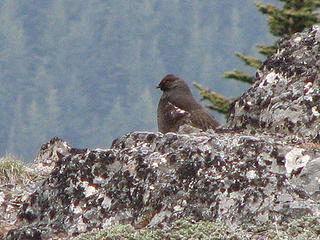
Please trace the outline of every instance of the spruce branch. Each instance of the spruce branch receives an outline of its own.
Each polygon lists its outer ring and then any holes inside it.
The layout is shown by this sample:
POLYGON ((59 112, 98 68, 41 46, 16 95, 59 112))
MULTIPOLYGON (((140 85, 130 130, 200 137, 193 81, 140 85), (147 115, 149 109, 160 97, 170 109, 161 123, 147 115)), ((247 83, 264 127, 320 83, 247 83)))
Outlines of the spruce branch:
POLYGON ((206 107, 212 110, 216 111, 225 115, 226 117, 229 111, 230 105, 232 101, 232 99, 228 99, 221 95, 209 89, 205 89, 199 84, 195 82, 193 84, 200 92, 201 98, 202 96, 201 101, 205 100, 209 100, 210 104, 208 105, 206 105, 206 107))
POLYGON ((254 83, 254 78, 253 76, 246 73, 242 71, 237 70, 233 70, 235 71, 229 72, 224 73, 224 78, 234 79, 235 80, 250 84, 254 83))

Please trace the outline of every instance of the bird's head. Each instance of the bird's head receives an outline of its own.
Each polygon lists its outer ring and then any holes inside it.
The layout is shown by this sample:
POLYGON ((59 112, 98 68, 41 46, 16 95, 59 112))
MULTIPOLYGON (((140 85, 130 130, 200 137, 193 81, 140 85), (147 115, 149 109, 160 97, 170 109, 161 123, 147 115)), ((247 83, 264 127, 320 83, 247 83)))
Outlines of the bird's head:
POLYGON ((169 91, 175 89, 176 91, 183 90, 189 92, 190 92, 190 90, 186 82, 180 78, 172 74, 168 74, 170 75, 165 76, 162 80, 157 87, 158 88, 165 92, 165 91, 169 91))
POLYGON ((202 107, 194 98, 188 85, 184 80, 172 74, 168 74, 170 75, 165 76, 162 80, 157 87, 161 89, 163 93, 161 97, 162 101, 168 102, 178 108, 184 110, 190 110, 201 109, 202 107))

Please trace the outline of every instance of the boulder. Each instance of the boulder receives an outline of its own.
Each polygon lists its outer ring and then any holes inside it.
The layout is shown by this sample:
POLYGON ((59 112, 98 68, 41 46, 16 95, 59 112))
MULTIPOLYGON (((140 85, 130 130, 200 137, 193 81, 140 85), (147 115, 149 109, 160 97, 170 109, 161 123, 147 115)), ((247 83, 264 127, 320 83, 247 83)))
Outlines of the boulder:
POLYGON ((319 142, 320 122, 320 56, 319 52, 320 42, 320 25, 316 25, 301 33, 297 33, 291 36, 286 37, 280 41, 277 51, 265 61, 257 73, 256 80, 252 87, 241 96, 238 100, 234 102, 226 127, 230 129, 247 129, 251 130, 262 129, 266 131, 294 134, 315 141, 319 142))

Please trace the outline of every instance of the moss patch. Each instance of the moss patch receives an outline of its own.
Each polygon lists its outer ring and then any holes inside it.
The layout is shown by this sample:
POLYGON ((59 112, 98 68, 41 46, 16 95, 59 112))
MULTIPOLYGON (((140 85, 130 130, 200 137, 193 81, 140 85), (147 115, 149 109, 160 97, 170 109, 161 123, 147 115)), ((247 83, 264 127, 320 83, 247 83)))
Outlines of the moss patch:
POLYGON ((117 225, 101 230, 94 230, 88 233, 82 234, 72 240, 118 240, 122 239, 137 240, 165 240, 169 239, 180 240, 195 239, 218 240, 272 240, 283 240, 287 239, 308 240, 315 240, 320 239, 320 217, 304 217, 302 218, 291 222, 279 224, 273 223, 268 223, 260 225, 248 224, 240 227, 232 228, 220 222, 200 221, 195 221, 191 218, 187 218, 178 220, 169 228, 151 230, 146 228, 138 230, 136 230, 130 225, 117 225))

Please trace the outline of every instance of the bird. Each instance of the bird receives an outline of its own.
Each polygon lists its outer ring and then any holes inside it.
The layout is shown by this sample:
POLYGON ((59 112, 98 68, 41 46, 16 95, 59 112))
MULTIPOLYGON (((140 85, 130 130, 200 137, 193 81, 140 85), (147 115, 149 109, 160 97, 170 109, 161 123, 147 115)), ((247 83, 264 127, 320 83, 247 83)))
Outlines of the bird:
POLYGON ((157 115, 158 131, 162 133, 174 132, 178 132, 180 126, 187 124, 205 131, 209 129, 215 129, 219 124, 215 117, 210 114, 206 109, 195 100, 187 83, 182 79, 172 74, 167 74, 161 81, 157 87, 163 92, 158 104, 157 115))

